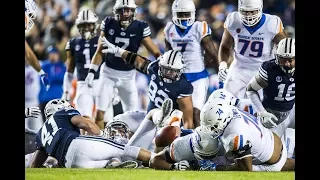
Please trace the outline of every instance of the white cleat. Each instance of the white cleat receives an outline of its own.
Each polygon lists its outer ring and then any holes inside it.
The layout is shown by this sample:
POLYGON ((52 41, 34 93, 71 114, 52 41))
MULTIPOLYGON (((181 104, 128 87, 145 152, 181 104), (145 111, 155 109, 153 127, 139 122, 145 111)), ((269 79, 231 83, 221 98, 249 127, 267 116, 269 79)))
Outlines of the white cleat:
POLYGON ((171 113, 173 109, 173 102, 170 98, 166 98, 161 107, 161 115, 156 124, 158 127, 162 127, 164 126, 164 122, 169 118, 171 113))

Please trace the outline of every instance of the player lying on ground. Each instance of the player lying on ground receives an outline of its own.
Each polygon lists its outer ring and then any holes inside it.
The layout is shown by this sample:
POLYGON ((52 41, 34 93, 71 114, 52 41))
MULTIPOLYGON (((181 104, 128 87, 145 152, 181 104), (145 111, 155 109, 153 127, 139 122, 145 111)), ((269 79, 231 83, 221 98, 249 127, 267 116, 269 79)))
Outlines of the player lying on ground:
POLYGON ((60 167, 73 168, 104 168, 111 158, 126 156, 148 163, 151 157, 151 152, 139 147, 124 145, 120 144, 105 138, 105 132, 100 130, 100 129, 92 120, 84 118, 82 115, 67 102, 59 99, 55 99, 48 102, 45 108, 46 121, 42 127, 38 132, 36 137, 37 149, 31 163, 31 167, 42 167, 44 162, 49 155, 57 159, 60 167), (80 128, 88 132, 89 136, 80 136, 80 128))
POLYGON ((240 110, 235 107, 229 105, 229 104, 222 100, 218 99, 210 103, 206 103, 201 112, 201 129, 206 133, 214 137, 218 137, 226 152, 226 156, 230 156, 234 158, 236 164, 230 165, 217 165, 216 170, 241 171, 285 171, 294 170, 295 164, 295 160, 287 157, 287 151, 285 145, 277 135, 270 130, 264 127, 258 119, 246 112, 240 110))

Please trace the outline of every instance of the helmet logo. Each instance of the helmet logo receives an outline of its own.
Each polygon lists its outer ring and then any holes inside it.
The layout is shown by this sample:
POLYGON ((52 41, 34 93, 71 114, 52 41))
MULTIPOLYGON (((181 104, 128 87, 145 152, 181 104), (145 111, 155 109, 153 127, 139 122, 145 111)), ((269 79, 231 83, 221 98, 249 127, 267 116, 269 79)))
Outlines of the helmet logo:
POLYGON ((219 108, 216 112, 216 114, 220 115, 219 116, 224 112, 219 108))
POLYGON ((220 94, 220 98, 223 99, 225 99, 226 95, 224 94, 220 94))

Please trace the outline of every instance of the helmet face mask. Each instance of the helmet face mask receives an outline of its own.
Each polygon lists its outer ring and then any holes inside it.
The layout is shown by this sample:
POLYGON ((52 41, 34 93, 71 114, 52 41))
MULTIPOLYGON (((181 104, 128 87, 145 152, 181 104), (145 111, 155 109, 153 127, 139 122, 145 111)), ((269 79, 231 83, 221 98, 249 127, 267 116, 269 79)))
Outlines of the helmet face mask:
POLYGON ((125 141, 123 140, 125 139, 129 140, 130 136, 130 130, 127 124, 121 121, 114 121, 112 122, 107 124, 105 128, 105 132, 107 133, 107 138, 114 140, 121 139, 121 141, 125 141))
POLYGON ((263 1, 261 0, 239 0, 238 3, 238 10, 240 17, 241 20, 243 24, 250 27, 253 26, 257 25, 260 21, 262 17, 263 1))
POLYGON ((174 69, 170 67, 162 66, 160 64, 160 76, 168 82, 172 82, 179 81, 180 78, 182 73, 182 69, 174 69))
POLYGON ((169 50, 162 55, 158 57, 159 63, 159 68, 158 73, 160 77, 164 82, 169 83, 175 82, 180 80, 182 74, 185 68, 183 60, 183 57, 181 51, 169 50))
POLYGON ((117 20, 121 22, 119 23, 124 26, 128 26, 135 18, 135 9, 133 8, 120 8, 122 9, 117 9, 115 15, 117 16, 117 20))
POLYGON ((33 1, 35 0, 25 0, 25 34, 29 32, 33 26, 34 24, 33 20, 37 19, 36 18, 36 12, 35 12, 37 7, 35 2, 33 1))
POLYGON ((196 11, 194 2, 191 0, 186 0, 188 1, 182 0, 175 0, 172 5, 172 20, 174 23, 176 25, 182 29, 186 29, 190 26, 195 22, 195 11, 196 11))
POLYGON ((113 12, 115 16, 115 19, 120 22, 120 25, 126 27, 130 25, 132 21, 134 21, 136 17, 136 11, 137 5, 136 5, 134 0, 116 0, 116 2, 113 8, 113 12))
POLYGON ((98 23, 97 25, 98 18, 97 15, 93 12, 90 10, 86 9, 81 11, 80 11, 75 22, 76 25, 78 29, 79 33, 82 37, 84 39, 89 40, 96 36, 97 34, 98 23))
POLYGON ((94 23, 81 23, 83 24, 78 24, 77 27, 80 34, 84 39, 88 40, 95 36, 96 36, 96 30, 97 32, 96 24, 94 23))

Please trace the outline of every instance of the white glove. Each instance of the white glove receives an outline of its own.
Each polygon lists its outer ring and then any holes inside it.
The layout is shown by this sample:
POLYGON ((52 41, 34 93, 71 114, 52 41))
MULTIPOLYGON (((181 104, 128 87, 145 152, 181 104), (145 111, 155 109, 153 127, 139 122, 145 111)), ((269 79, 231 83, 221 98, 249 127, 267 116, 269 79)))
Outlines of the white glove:
POLYGON ((186 170, 190 168, 190 166, 188 162, 189 161, 183 160, 182 161, 175 163, 174 162, 173 169, 182 171, 186 170))
POLYGON ((30 117, 37 118, 40 116, 41 112, 42 111, 38 108, 40 107, 28 107, 30 108, 26 108, 25 111, 25 116, 26 118, 30 117))
POLYGON ((61 98, 61 100, 64 100, 68 102, 70 101, 70 96, 68 92, 64 92, 61 98))
POLYGON ((274 123, 278 121, 278 118, 274 115, 273 114, 266 111, 262 111, 264 112, 258 112, 258 117, 263 125, 264 126, 267 128, 272 128, 278 126, 276 125, 278 124, 274 123))
POLYGON ((227 77, 228 71, 227 63, 223 61, 221 62, 220 62, 218 75, 219 79, 219 81, 223 82, 225 81, 227 77))
POLYGON ((92 87, 93 85, 94 74, 91 72, 90 71, 85 79, 85 81, 89 87, 92 87))
POLYGON ((102 46, 108 49, 104 49, 103 48, 102 53, 108 53, 113 54, 117 57, 121 57, 122 55, 125 51, 125 50, 119 47, 114 45, 108 41, 105 37, 103 37, 101 38, 102 42, 102 46))

